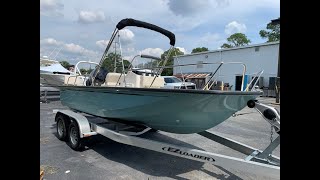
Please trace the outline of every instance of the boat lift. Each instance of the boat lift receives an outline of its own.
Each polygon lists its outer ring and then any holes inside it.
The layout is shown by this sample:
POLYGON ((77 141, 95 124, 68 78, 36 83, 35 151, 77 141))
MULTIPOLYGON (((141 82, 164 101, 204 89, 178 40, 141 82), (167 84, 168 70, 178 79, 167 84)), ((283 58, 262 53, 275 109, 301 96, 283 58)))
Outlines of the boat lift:
POLYGON ((276 156, 272 155, 272 151, 280 144, 280 113, 273 107, 261 103, 256 100, 250 100, 247 104, 249 108, 254 108, 262 115, 265 120, 271 124, 271 128, 275 130, 279 135, 267 148, 262 151, 244 144, 208 131, 199 132, 198 134, 244 154, 248 156, 244 159, 209 152, 202 150, 189 148, 143 138, 137 136, 154 129, 140 125, 132 125, 124 124, 110 120, 88 115, 77 111, 65 110, 52 110, 56 113, 55 120, 57 124, 57 136, 59 140, 67 141, 69 146, 75 150, 79 150, 83 149, 85 141, 91 136, 99 134, 104 136, 114 141, 125 144, 130 145, 180 157, 202 162, 209 163, 229 169, 278 179, 280 178, 280 158, 276 156))

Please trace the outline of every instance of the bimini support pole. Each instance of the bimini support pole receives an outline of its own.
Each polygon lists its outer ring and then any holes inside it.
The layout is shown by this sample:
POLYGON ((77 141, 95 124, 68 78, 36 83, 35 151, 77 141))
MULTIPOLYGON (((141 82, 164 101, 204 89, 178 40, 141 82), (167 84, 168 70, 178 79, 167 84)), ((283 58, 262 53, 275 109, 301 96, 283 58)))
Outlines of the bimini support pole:
POLYGON ((95 82, 95 79, 98 73, 99 73, 100 67, 102 67, 102 65, 105 59, 110 48, 112 44, 114 39, 118 33, 120 31, 116 28, 115 28, 107 46, 103 54, 98 66, 96 67, 97 69, 94 73, 92 78, 92 82, 91 86, 94 86, 95 82))

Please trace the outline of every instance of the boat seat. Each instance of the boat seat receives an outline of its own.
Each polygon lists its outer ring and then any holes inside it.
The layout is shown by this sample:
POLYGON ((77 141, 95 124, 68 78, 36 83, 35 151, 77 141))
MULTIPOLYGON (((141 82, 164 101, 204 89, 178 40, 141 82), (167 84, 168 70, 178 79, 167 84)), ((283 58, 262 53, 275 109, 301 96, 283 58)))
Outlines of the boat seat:
POLYGON ((77 77, 73 75, 66 75, 65 77, 64 84, 68 85, 83 86, 85 85, 83 81, 83 76, 82 78, 79 76, 77 77))
POLYGON ((140 86, 140 81, 141 75, 138 75, 131 71, 129 71, 126 76, 126 83, 127 87, 134 87, 139 88, 140 86))
POLYGON ((153 84, 152 83, 152 88, 160 88, 164 87, 165 82, 163 77, 157 77, 154 79, 154 76, 146 76, 142 75, 141 77, 140 86, 142 88, 149 88, 153 80, 154 80, 153 84))
POLYGON ((124 83, 124 76, 127 76, 123 74, 121 75, 121 73, 117 73, 109 72, 106 77, 105 82, 105 84, 103 85, 108 86, 116 86, 117 82, 118 82, 118 86, 122 86, 122 87, 124 86, 123 81, 124 83), (119 77, 121 76, 121 78, 119 77), (118 79, 120 78, 120 80, 118 79), (117 81, 119 80, 119 82, 117 81))
MULTIPOLYGON (((153 76, 138 75, 131 71, 130 71, 125 75, 126 87, 146 88, 149 88, 154 78, 153 76)), ((118 83, 118 87, 125 87, 124 80, 124 74, 122 74, 121 79, 120 77, 121 73, 108 73, 106 77, 104 86, 116 86, 117 81, 118 83), (120 78, 119 83, 118 81, 119 77, 120 78)), ((157 77, 154 82, 152 86, 152 88, 159 88, 164 87, 164 78, 162 77, 157 77)))

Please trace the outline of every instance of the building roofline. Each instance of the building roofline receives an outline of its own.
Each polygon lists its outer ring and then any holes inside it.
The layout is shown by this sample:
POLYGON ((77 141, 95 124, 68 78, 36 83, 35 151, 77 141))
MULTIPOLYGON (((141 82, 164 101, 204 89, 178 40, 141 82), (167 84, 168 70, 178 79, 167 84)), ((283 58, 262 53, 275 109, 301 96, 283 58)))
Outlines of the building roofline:
POLYGON ((245 46, 237 47, 230 48, 220 49, 208 51, 195 53, 182 55, 177 56, 173 56, 174 58, 177 57, 181 57, 197 55, 212 53, 219 52, 234 50, 241 49, 256 47, 267 46, 276 44, 280 44, 280 41, 277 41, 273 42, 264 43, 249 45, 245 46))

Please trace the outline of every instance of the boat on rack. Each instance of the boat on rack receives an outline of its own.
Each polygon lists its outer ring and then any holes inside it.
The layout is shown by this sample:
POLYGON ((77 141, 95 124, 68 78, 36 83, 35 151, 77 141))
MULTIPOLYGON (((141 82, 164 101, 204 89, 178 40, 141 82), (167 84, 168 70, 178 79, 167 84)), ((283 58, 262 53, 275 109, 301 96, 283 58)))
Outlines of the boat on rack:
MULTIPOLYGON (((206 85, 204 89, 164 89, 165 79, 160 76, 164 68, 173 68, 175 66, 166 66, 170 54, 171 54, 175 44, 175 35, 171 32, 155 25, 132 19, 123 19, 117 25, 112 35, 99 64, 88 79, 86 85, 78 86, 70 84, 66 84, 59 86, 60 92, 60 99, 62 104, 74 110, 124 123, 130 124, 143 125, 158 130, 174 133, 185 134, 202 132, 215 126, 221 123, 246 106, 248 101, 255 99, 263 93, 255 91, 231 91, 209 90, 210 80, 206 85), (124 69, 122 58, 122 73, 109 72, 102 66, 107 56, 109 49, 118 34, 119 45, 121 45, 120 41, 119 30, 129 26, 134 26, 156 31, 168 37, 171 45, 167 56, 163 61, 160 67, 153 67, 154 72, 147 75, 136 73, 137 69, 132 68, 124 69)), ((212 74, 212 80, 218 70, 224 63, 220 62, 218 67, 212 74)))

